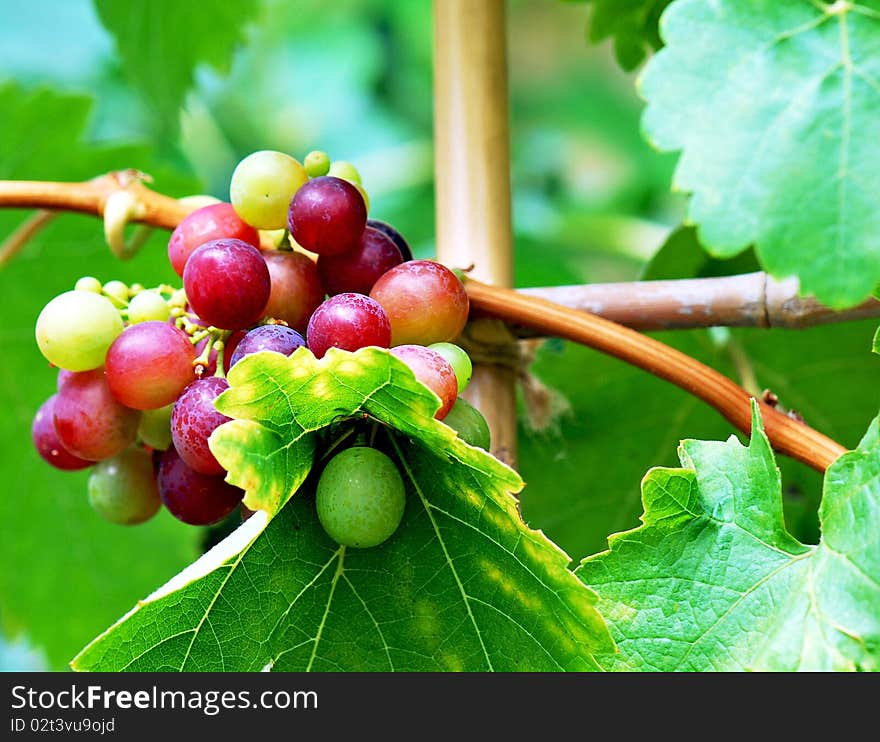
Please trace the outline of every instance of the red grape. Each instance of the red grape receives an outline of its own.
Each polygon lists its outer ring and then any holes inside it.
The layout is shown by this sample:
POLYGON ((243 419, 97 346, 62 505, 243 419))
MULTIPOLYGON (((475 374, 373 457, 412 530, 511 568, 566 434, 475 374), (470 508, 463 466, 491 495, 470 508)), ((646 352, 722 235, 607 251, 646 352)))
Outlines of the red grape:
POLYGON ((390 347, 391 329, 386 313, 379 304, 366 296, 354 293, 343 293, 329 298, 318 307, 310 319, 307 331, 307 341, 309 349, 320 359, 331 346, 351 351, 368 346, 390 347))
POLYGON ((111 345, 106 358, 106 379, 113 394, 117 400, 128 407, 141 410, 156 409, 172 403, 195 378, 193 363, 197 357, 196 351, 186 333, 166 322, 152 320, 128 327, 111 345))
POLYGON ((192 525, 210 525, 221 520, 234 510, 244 496, 244 491, 226 482, 222 476, 211 476, 199 473, 187 466, 172 446, 162 456, 157 477, 160 496, 167 509, 175 518, 192 525))
POLYGON ((355 248, 366 226, 367 212, 363 198, 355 186, 347 181, 333 176, 321 176, 311 180, 298 189, 290 204, 288 221, 291 234, 296 242, 304 248, 320 255, 338 254, 355 248))
POLYGON ((403 257, 392 239, 379 230, 368 227, 364 231, 357 246, 353 250, 337 255, 320 255, 317 261, 317 269, 324 287, 330 295, 348 292, 368 294, 377 280, 387 271, 403 262, 403 257))
POLYGON ((220 239, 205 243, 193 252, 186 264, 183 277, 186 294, 192 308, 203 320, 216 327, 230 330, 243 329, 255 324, 263 315, 269 298, 271 285, 269 271, 261 252, 254 247, 238 239, 220 239))
POLYGON ((434 414, 439 421, 443 419, 451 409, 457 399, 458 384, 456 375, 451 365, 445 358, 435 351, 420 345, 407 344, 393 347, 390 352, 409 366, 418 381, 425 385, 439 397, 441 401, 440 409, 434 414))
POLYGON ((57 395, 53 394, 39 408, 33 420, 32 427, 32 437, 36 450, 43 459, 54 467, 61 470, 70 471, 82 469, 92 465, 93 461, 82 459, 69 452, 61 443, 55 430, 54 417, 54 408, 57 395))
POLYGON ((325 298, 325 292, 314 261, 304 254, 297 252, 276 250, 263 253, 271 278, 271 289, 269 301, 265 309, 266 315, 283 321, 300 333, 304 333, 310 316, 325 298))
POLYGON ((136 439, 140 413, 121 404, 113 395, 105 378, 103 368, 77 373, 65 382, 54 403, 54 416, 55 428, 59 441, 69 452, 80 458, 95 461, 105 459, 119 454, 136 439))
POLYGON ((255 328, 247 333, 239 343, 231 358, 230 367, 234 365, 245 356, 264 350, 277 352, 289 356, 298 348, 305 345, 305 340, 298 332, 284 325, 270 324, 255 328))
POLYGON ((181 459, 192 469, 202 474, 213 475, 221 474, 225 471, 211 452, 208 446, 208 438, 215 429, 231 419, 215 410, 214 400, 230 386, 226 380, 218 377, 208 377, 194 381, 189 385, 174 405, 171 417, 171 429, 173 445, 181 459))
POLYGON ((185 264, 193 251, 206 242, 223 238, 235 238, 257 247, 261 244, 258 231, 241 219, 235 211, 232 205, 226 202, 213 204, 197 209, 184 218, 171 234, 168 245, 168 256, 173 268, 179 276, 183 276, 185 264))
POLYGON ((469 300, 462 283, 452 271, 441 264, 430 260, 418 260, 405 262, 391 269, 376 282, 369 295, 386 310, 392 329, 392 345, 416 344, 427 345, 437 342, 453 341, 462 331, 468 318, 469 300))

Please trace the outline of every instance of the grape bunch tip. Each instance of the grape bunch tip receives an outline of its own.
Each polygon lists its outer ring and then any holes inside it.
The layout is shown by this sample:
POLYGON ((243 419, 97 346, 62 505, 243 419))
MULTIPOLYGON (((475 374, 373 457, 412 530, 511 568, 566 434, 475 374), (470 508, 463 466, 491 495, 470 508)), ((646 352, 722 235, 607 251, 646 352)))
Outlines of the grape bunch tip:
MULTIPOLYGON (((209 448, 208 438, 230 419, 218 411, 214 402, 230 387, 225 374, 246 356, 265 351, 291 356, 302 347, 320 359, 332 348, 352 352, 367 347, 385 348, 440 400, 434 418, 445 421, 466 443, 489 450, 489 429, 481 413, 459 396, 470 380, 473 365, 466 351, 455 343, 468 319, 469 299, 457 274, 434 260, 416 259, 406 239, 391 224, 368 217, 369 199, 356 166, 314 150, 301 161, 283 152, 260 150, 242 159, 232 172, 228 201, 207 200, 181 221, 168 239, 168 260, 183 288, 164 285, 151 288, 87 276, 47 303, 36 321, 35 338, 41 353, 58 371, 57 388, 35 414, 31 436, 39 456, 64 472, 89 469, 88 498, 95 511, 113 523, 132 525, 147 521, 163 508, 185 523, 203 526, 220 522, 239 509, 243 521, 253 512, 242 504, 244 491, 226 481, 226 472, 209 448), (261 235, 271 234, 275 249, 267 249, 261 235)), ((391 537, 405 516, 406 488, 399 466, 389 454, 360 436, 322 462, 314 500, 319 523, 334 542, 352 548, 374 548, 391 537)))

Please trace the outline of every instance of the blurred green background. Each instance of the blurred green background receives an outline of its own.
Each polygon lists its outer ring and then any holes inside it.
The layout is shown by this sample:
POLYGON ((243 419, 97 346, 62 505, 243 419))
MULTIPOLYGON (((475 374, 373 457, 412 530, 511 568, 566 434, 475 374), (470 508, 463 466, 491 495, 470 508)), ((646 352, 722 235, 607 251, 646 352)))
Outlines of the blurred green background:
MULTIPOLYGON (((278 148, 300 158, 313 148, 358 165, 372 200, 372 216, 389 221, 406 234, 419 258, 433 255, 432 72, 432 17, 430 0, 276 0, 181 2, 177 0, 35 0, 29 3, 3 3, 0 33, 0 179, 80 180, 117 168, 136 167, 154 176, 154 188, 178 196, 204 192, 226 199, 229 175, 239 159, 255 149, 278 148)), ((2 303, 0 384, 2 461, 6 493, 0 500, 3 534, 0 544, 0 669, 62 669, 83 645, 194 558, 215 535, 184 526, 163 513, 145 526, 123 528, 103 523, 86 504, 86 473, 59 473, 37 458, 28 433, 35 410, 54 390, 55 376, 33 343, 33 324, 43 304, 86 274, 150 285, 179 282, 164 257, 167 234, 157 233, 137 258, 121 264, 108 254, 97 219, 64 214, 0 271, 2 303)), ((636 74, 621 71, 607 42, 593 48, 585 40, 590 6, 553 0, 509 0, 508 33, 516 276, 518 286, 633 280, 649 269, 653 278, 721 274, 753 269, 748 257, 726 264, 708 260, 687 234, 664 247, 661 260, 650 262, 682 219, 686 197, 668 191, 676 156, 653 152, 640 136, 636 74)), ((606 535, 638 524, 640 479, 650 466, 675 464, 677 442, 684 437, 722 438, 734 432, 719 415, 676 388, 595 352, 552 340, 539 347, 532 371, 549 389, 555 415, 539 429, 523 403, 520 442, 524 518, 558 542, 574 560, 604 548, 606 535)), ((751 330, 667 333, 665 339, 737 378, 752 375, 818 428, 852 447, 878 409, 871 322, 793 332, 751 330)), ((790 527, 801 539, 814 540, 821 479, 801 466, 781 461, 790 527)), ((0 241, 28 216, 26 211, 0 212, 0 241)))

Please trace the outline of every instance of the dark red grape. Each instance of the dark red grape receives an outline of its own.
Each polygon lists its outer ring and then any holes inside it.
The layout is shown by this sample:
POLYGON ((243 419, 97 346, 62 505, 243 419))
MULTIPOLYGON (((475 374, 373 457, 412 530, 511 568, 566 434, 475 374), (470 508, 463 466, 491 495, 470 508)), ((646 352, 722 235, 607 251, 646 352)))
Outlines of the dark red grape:
POLYGON ((441 406, 434 416, 441 421, 451 409, 457 399, 458 387, 457 377, 451 365, 442 355, 424 346, 412 344, 406 344, 392 348, 390 353, 408 365, 415 375, 416 379, 433 391, 441 399, 441 406))
POLYGON ((291 234, 296 242, 304 248, 320 255, 338 254, 355 248, 366 226, 367 212, 363 198, 355 186, 343 179, 331 176, 321 176, 308 181, 297 191, 290 203, 288 222, 291 234))
POLYGON ((154 320, 129 326, 113 343, 107 353, 105 369, 107 382, 115 398, 128 407, 141 410, 156 409, 172 403, 195 378, 193 363, 197 357, 196 351, 186 333, 166 322, 154 320))
POLYGON ((367 226, 378 230, 382 232, 392 240, 398 248, 404 261, 409 261, 413 259, 413 253, 408 243, 398 230, 389 224, 383 221, 374 219, 368 219, 367 226))
POLYGON ((54 406, 54 420, 56 433, 63 447, 79 458, 95 461, 105 459, 119 454, 135 440, 141 413, 123 405, 115 399, 106 381, 103 368, 90 371, 78 372, 68 379, 58 393, 54 406))
POLYGON ((276 352, 289 356, 298 348, 306 344, 301 334, 284 325, 270 324, 255 328, 247 333, 238 344, 231 358, 230 367, 234 366, 243 357, 263 350, 276 352))
POLYGON ((320 359, 331 346, 350 351, 369 346, 390 347, 391 329, 386 313, 379 304, 366 296, 354 293, 343 293, 332 297, 321 304, 313 314, 309 322, 307 332, 307 341, 309 349, 320 359))
POLYGON ((205 243, 193 252, 186 264, 183 277, 186 294, 192 308, 203 320, 216 327, 231 330, 244 329, 254 324, 262 317, 270 295, 271 285, 269 271, 260 251, 251 245, 236 239, 221 239, 205 243))
POLYGON ((258 231, 246 223, 239 217, 230 203, 216 203, 197 209, 184 218, 171 234, 168 245, 168 255, 175 272, 182 277, 187 260, 195 249, 208 241, 225 238, 235 238, 257 247, 261 244, 258 231))
POLYGON ((314 261, 302 253, 277 250, 262 253, 271 276, 271 291, 269 301, 265 309, 265 315, 285 322, 300 333, 305 333, 309 317, 325 298, 325 292, 314 261))
POLYGON ((215 475, 225 473, 223 468, 208 448, 208 438, 215 429, 231 419, 214 409, 214 402, 219 395, 229 387, 227 380, 217 377, 207 377, 195 381, 187 387, 175 404, 171 416, 171 430, 173 445, 181 459, 192 469, 202 474, 215 475))
POLYGON ((226 482, 222 476, 211 476, 199 473, 187 466, 172 446, 162 455, 157 478, 160 496, 166 507, 173 516, 189 525, 209 525, 220 521, 232 512, 241 501, 244 495, 244 491, 226 482))
POLYGON ((54 408, 57 395, 51 395, 39 408, 33 420, 32 427, 32 437, 36 450, 43 459, 55 468, 66 471, 72 471, 82 469, 92 465, 93 461, 82 459, 69 452, 61 443, 55 430, 54 417, 54 408))
POLYGON ((452 271, 441 264, 430 260, 417 260, 405 262, 393 268, 378 279, 370 293, 371 297, 385 309, 392 327, 392 345, 415 344, 427 345, 437 342, 453 341, 462 331, 468 318, 469 300, 462 283, 452 271))
POLYGON ((368 295, 377 280, 386 272, 403 261, 400 251, 388 236, 378 230, 368 227, 364 231, 356 248, 350 251, 336 255, 320 255, 317 261, 317 269, 324 287, 330 295, 351 292, 368 295))

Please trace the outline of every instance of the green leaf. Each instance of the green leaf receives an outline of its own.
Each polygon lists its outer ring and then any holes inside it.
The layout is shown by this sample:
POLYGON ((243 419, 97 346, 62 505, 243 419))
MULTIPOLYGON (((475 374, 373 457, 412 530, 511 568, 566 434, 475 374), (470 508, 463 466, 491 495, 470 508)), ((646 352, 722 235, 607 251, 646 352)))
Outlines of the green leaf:
POLYGON ((440 400, 417 381, 401 362, 382 349, 366 348, 352 354, 334 349, 318 361, 304 348, 289 357, 263 352, 239 361, 229 375, 231 387, 217 402, 219 409, 238 418, 213 434, 211 448, 230 472, 229 480, 247 486, 249 501, 280 510, 273 519, 262 509, 209 554, 155 593, 82 651, 72 664, 77 670, 579 670, 598 669, 592 654, 612 648, 604 623, 594 607, 595 596, 568 569, 569 558, 539 532, 528 529, 519 518, 513 494, 523 485, 517 474, 485 452, 462 442, 452 429, 432 418, 440 400), (341 547, 327 537, 317 520, 307 454, 293 453, 298 447, 310 452, 316 439, 366 415, 391 432, 392 450, 407 484, 407 506, 400 529, 380 547, 361 550, 341 547))
POLYGON ((147 98, 167 133, 174 134, 178 128, 178 116, 186 95, 193 86, 198 65, 209 65, 221 73, 229 72, 234 51, 243 43, 248 24, 259 15, 261 3, 254 0, 247 2, 229 2, 225 0, 203 0, 197 3, 179 2, 172 0, 94 0, 97 13, 104 26, 114 37, 126 74, 147 98))
POLYGON ((658 30, 658 25, 661 14, 672 0, 586 0, 594 5, 588 28, 589 41, 596 43, 612 38, 617 59, 624 69, 631 70, 641 64, 650 52, 662 46, 658 30))
MULTIPOLYGON (((143 526, 121 527, 106 522, 89 507, 86 485, 89 471, 61 472, 49 466, 37 454, 30 438, 30 425, 38 406, 56 390, 57 371, 49 366, 34 341, 34 324, 41 309, 53 296, 72 288, 77 278, 87 272, 105 281, 113 278, 150 285, 179 281, 164 258, 168 233, 157 233, 141 254, 123 264, 113 257, 105 243, 100 220, 80 215, 60 215, 0 272, 3 313, 0 335, 4 355, 0 370, 0 446, 3 452, 3 472, 8 482, 7 496, 0 498, 0 520, 5 525, 0 545, 0 620, 5 636, 27 638, 27 643, 46 655, 50 669, 65 668, 72 654, 129 606, 132 601, 193 560, 199 553, 202 530, 188 527, 163 512, 143 526)), ((0 178, 18 179, 85 180, 112 169, 132 167, 154 174, 158 189, 179 194, 198 192, 199 183, 158 164, 152 151, 139 144, 90 143, 84 136, 92 114, 92 101, 86 96, 63 94, 46 88, 26 89, 14 83, 0 85, 0 178)), ((0 242, 28 215, 22 210, 0 209, 0 242)))
POLYGON ((643 480, 643 526, 609 538, 609 550, 585 560, 576 573, 600 594, 600 610, 609 622, 620 651, 601 659, 607 670, 761 670, 765 671, 822 670, 876 670, 880 665, 880 457, 880 429, 875 418, 857 450, 843 455, 827 470, 821 511, 822 539, 816 547, 798 543, 784 528, 780 476, 756 408, 753 404, 753 433, 748 448, 732 437, 725 443, 684 440, 679 453, 683 469, 652 469, 643 480))
POLYGON ((692 194, 688 218, 700 228, 700 239, 715 257, 731 257, 753 244, 762 266, 775 277, 799 276, 802 291, 835 308, 855 305, 870 295, 880 278, 880 215, 873 195, 880 189, 880 121, 875 114, 880 102, 880 3, 769 2, 765 0, 676 0, 664 15, 661 31, 667 45, 645 68, 640 91, 649 103, 642 122, 647 135, 662 150, 682 150, 673 187, 692 194))

